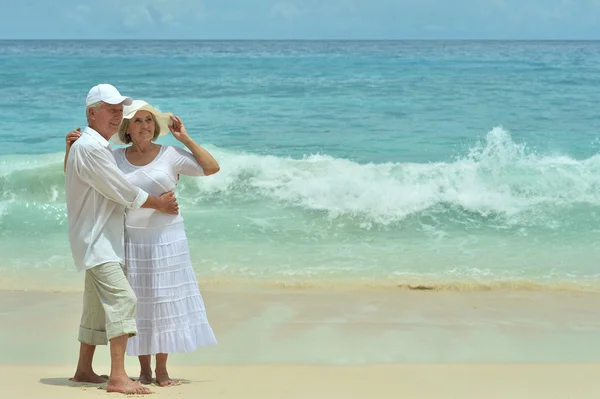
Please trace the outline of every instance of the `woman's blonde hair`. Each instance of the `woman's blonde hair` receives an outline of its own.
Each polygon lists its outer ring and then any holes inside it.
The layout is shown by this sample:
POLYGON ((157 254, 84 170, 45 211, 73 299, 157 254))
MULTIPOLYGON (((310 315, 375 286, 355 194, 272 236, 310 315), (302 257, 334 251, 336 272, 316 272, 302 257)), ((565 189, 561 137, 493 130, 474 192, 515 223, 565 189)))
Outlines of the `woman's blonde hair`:
MULTIPOLYGON (((118 136, 121 142, 129 145, 132 141, 130 135, 127 131, 128 131, 129 124, 131 119, 123 119, 118 131, 118 136)), ((156 118, 151 112, 150 114, 155 124, 155 129, 154 134, 153 141, 157 139, 159 135, 160 131, 160 127, 156 118)))

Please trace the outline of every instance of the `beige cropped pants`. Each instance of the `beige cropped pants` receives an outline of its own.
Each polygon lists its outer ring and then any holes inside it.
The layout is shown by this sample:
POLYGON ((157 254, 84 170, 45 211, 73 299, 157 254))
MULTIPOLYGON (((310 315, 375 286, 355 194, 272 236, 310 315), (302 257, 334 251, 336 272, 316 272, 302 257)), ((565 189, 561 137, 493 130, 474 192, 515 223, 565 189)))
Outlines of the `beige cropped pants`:
POLYGON ((83 343, 91 345, 107 345, 109 340, 126 334, 130 337, 137 335, 137 329, 135 319, 137 300, 136 296, 127 279, 120 263, 114 262, 108 262, 86 270, 83 300, 83 309, 79 331, 78 340, 83 343))

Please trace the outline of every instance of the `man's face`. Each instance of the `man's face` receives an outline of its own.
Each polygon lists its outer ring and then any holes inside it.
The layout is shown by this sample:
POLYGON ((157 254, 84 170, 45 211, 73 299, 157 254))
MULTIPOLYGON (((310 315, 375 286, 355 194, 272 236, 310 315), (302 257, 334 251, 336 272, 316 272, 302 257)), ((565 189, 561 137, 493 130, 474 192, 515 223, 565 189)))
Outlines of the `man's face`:
POLYGON ((121 104, 111 105, 113 104, 102 103, 100 106, 91 110, 90 116, 94 123, 94 129, 103 134, 110 136, 118 132, 119 127, 123 117, 123 105, 121 104))

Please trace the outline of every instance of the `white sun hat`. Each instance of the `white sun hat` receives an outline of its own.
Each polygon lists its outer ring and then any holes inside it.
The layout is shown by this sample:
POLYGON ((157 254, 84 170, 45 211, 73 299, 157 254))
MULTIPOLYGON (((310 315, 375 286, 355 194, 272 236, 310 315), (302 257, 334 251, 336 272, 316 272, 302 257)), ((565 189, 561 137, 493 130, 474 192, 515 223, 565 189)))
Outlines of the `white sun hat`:
POLYGON ((124 105, 128 105, 132 104, 132 100, 130 97, 122 96, 118 90, 112 85, 108 84, 100 84, 91 88, 86 98, 86 107, 99 102, 102 102, 114 105, 123 103, 124 105))
MULTIPOLYGON (((170 131, 169 127, 172 123, 171 116, 175 115, 170 112, 161 112, 153 106, 145 101, 141 100, 133 100, 131 104, 123 107, 123 120, 120 127, 122 127, 126 121, 132 119, 139 110, 147 111, 154 115, 158 126, 159 132, 158 136, 162 136, 167 135, 170 131)), ((118 132, 110 138, 116 144, 125 144, 120 140, 118 132)))

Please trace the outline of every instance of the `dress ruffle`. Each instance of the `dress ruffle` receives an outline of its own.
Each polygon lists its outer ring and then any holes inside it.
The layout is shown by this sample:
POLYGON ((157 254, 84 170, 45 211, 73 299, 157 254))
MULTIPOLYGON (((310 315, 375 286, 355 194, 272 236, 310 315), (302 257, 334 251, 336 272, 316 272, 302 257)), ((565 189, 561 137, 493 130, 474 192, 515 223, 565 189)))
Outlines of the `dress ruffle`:
POLYGON ((125 239, 126 265, 126 275, 138 299, 136 320, 139 333, 128 340, 127 355, 134 356, 163 353, 191 352, 200 347, 216 345, 217 341, 207 318, 205 307, 191 262, 188 245, 183 222, 159 228, 145 229, 127 229, 125 239))

